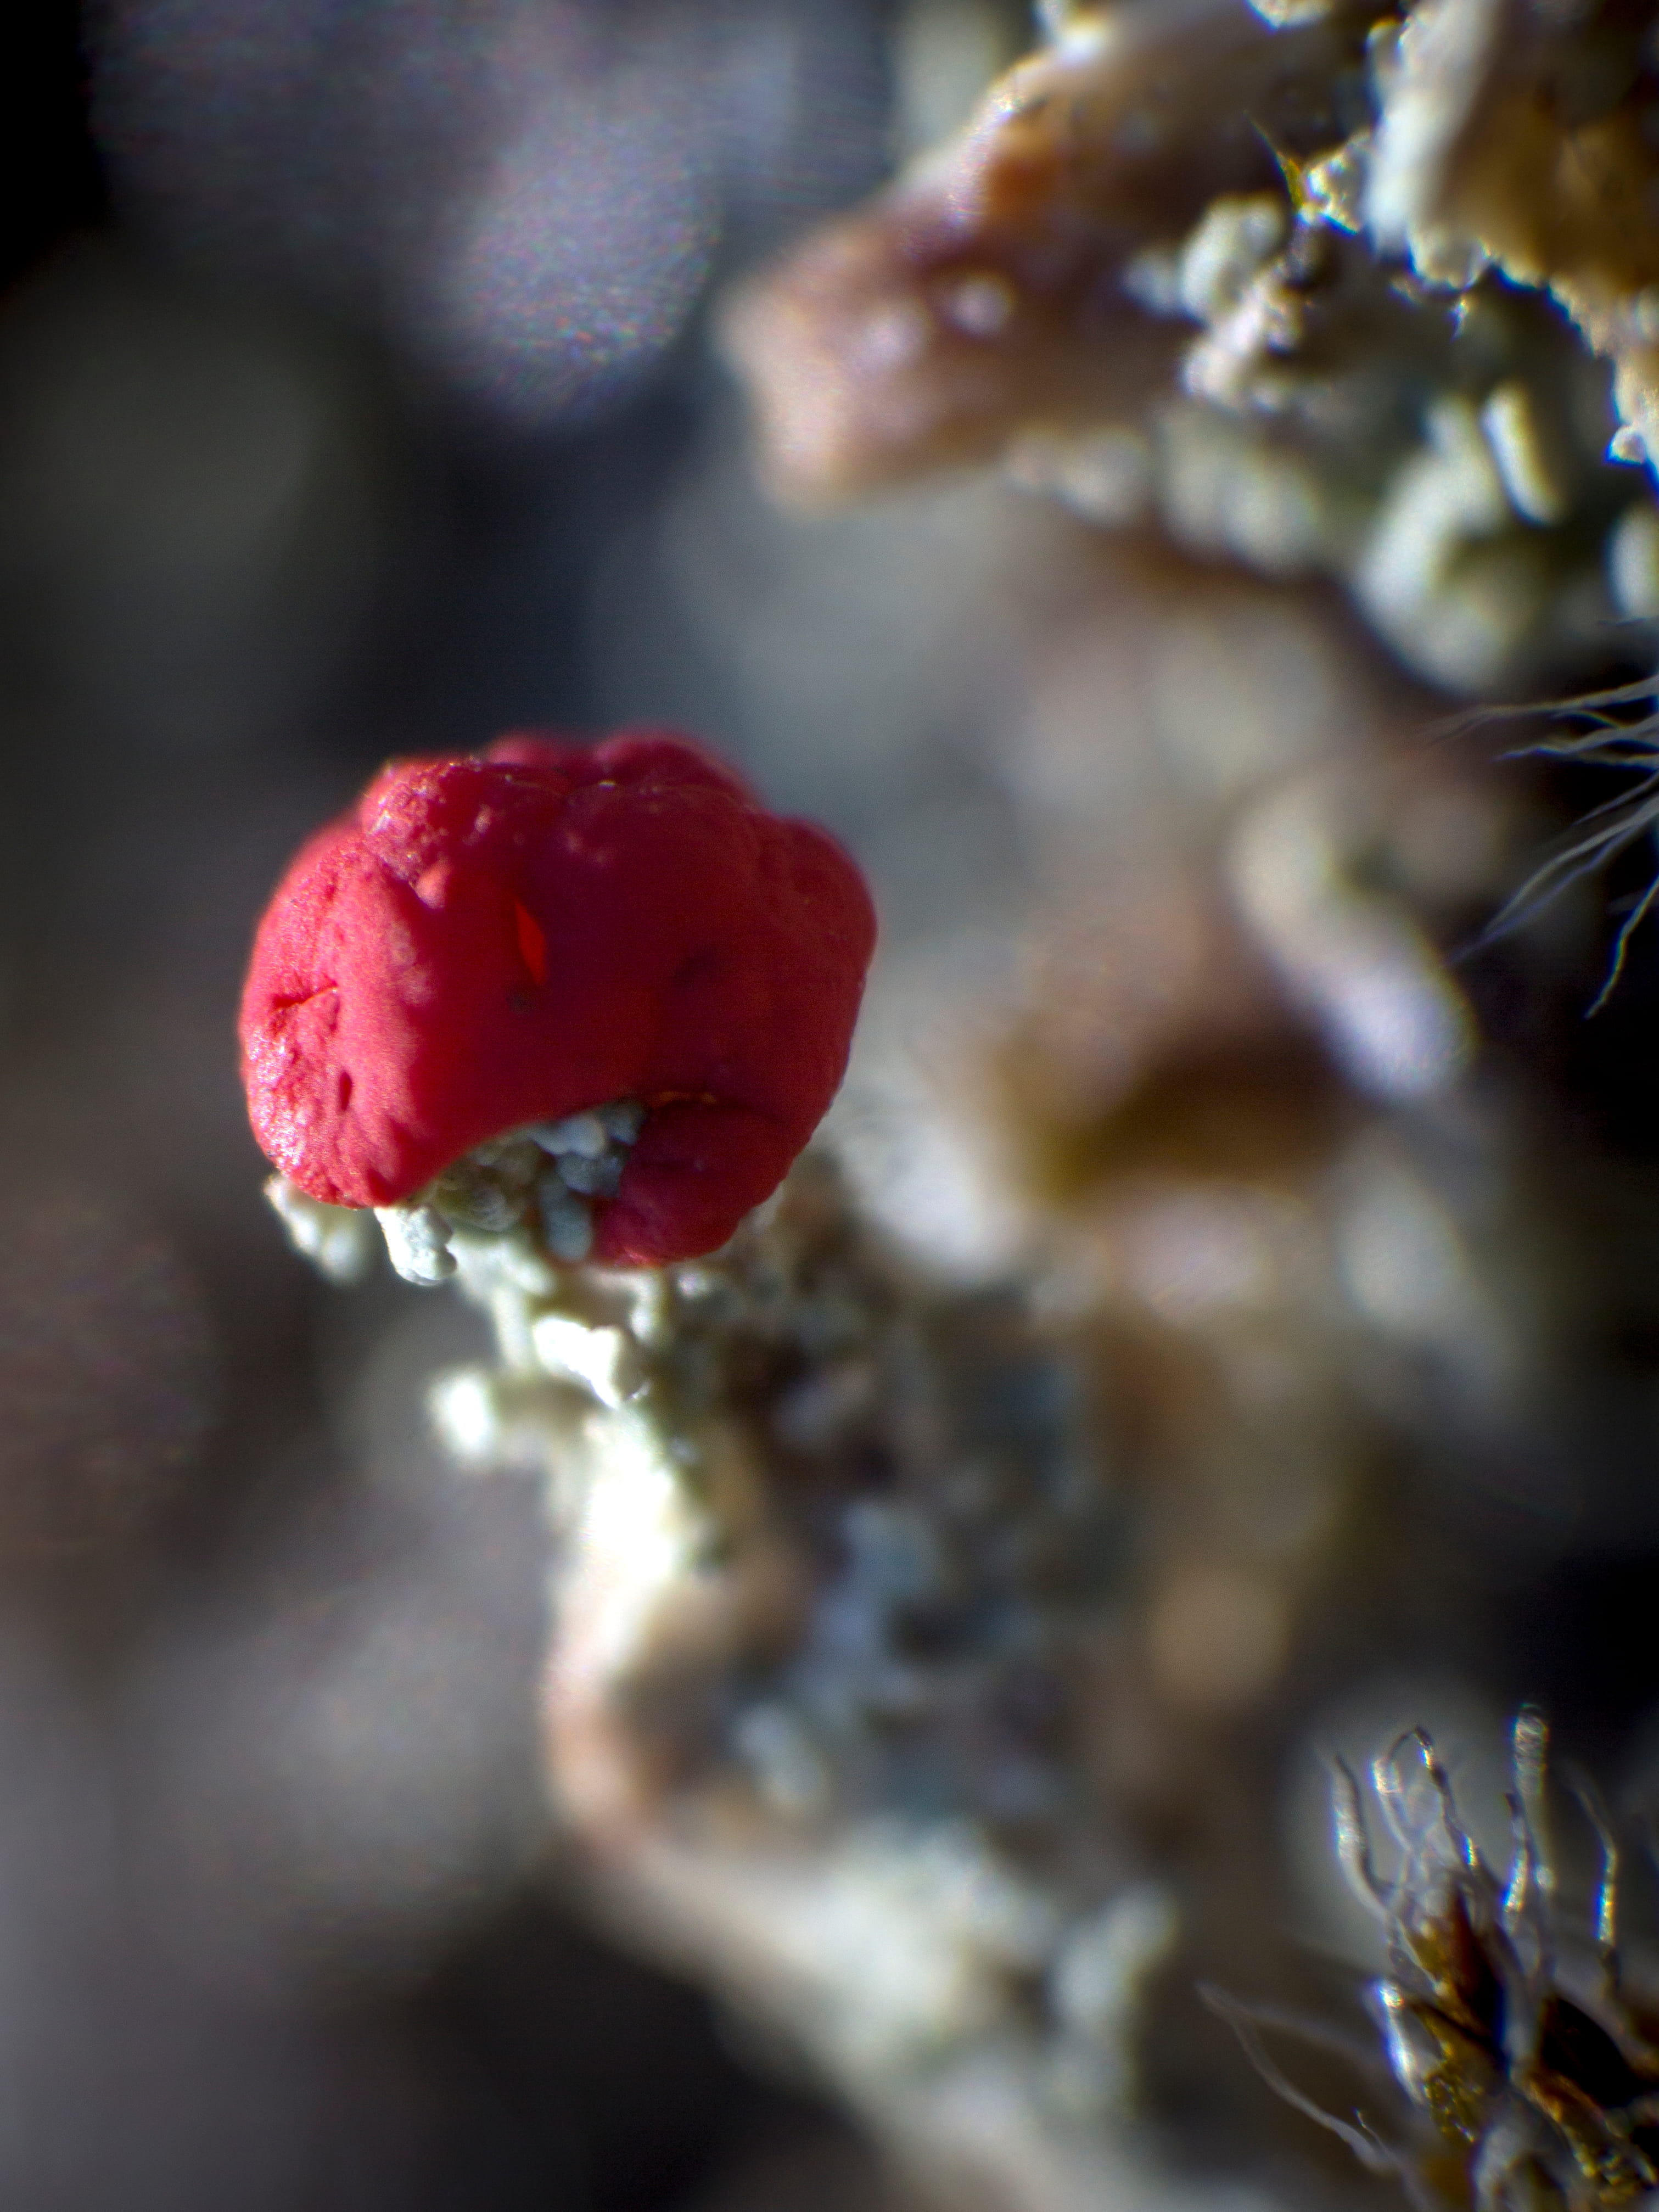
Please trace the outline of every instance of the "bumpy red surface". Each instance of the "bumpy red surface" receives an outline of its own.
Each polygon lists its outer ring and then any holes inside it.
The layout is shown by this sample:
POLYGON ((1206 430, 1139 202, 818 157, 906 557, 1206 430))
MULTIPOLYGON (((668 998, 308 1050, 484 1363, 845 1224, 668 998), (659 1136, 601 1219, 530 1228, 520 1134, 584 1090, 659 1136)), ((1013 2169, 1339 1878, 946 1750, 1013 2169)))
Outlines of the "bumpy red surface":
POLYGON ((855 865, 819 830, 765 812, 738 777, 681 738, 632 731, 587 749, 532 736, 507 738, 477 756, 394 762, 353 809, 301 848, 258 931, 240 1018, 244 1071, 254 1133, 271 1162, 314 1198, 357 1207, 400 1202, 478 1142, 522 1124, 631 1097, 650 1109, 614 1200, 596 1207, 594 1259, 613 1264, 659 1264, 714 1250, 781 1179, 826 1109, 843 1073, 876 927, 869 896, 855 865))

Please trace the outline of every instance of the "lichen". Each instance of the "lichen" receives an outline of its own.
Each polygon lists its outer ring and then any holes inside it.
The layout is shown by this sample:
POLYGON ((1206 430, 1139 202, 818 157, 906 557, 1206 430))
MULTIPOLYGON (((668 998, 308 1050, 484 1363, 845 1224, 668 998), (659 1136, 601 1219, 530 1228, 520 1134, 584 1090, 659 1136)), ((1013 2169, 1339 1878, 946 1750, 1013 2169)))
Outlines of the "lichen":
POLYGON ((728 347, 752 393, 770 479, 788 497, 834 498, 939 466, 994 463, 1108 527, 1153 524, 1198 554, 1239 560, 1271 577, 1334 576, 1407 663, 1455 691, 1505 693, 1605 653, 1607 623, 1659 611, 1654 501, 1628 475, 1659 429, 1659 246, 1649 203, 1659 183, 1650 126, 1659 90, 1640 7, 1552 12, 1514 0, 1430 0, 1404 15, 1369 5, 1283 7, 1206 0, 1177 9, 1071 7, 1055 12, 1051 42, 996 84, 960 138, 926 156, 879 200, 832 225, 736 298, 727 319, 728 347))

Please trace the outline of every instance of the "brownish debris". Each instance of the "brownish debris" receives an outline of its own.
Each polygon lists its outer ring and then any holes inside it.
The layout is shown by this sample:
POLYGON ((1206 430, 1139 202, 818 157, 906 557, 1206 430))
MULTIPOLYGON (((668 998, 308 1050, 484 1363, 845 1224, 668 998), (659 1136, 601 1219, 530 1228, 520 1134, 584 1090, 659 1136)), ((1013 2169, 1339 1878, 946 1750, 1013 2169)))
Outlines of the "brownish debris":
POLYGON ((766 467, 778 493, 808 503, 1000 453, 1014 433, 1100 422, 1167 380, 1191 332, 1139 309, 1120 284, 1125 264, 1150 241, 1180 239, 1216 195, 1273 186, 1276 149, 1297 157, 1340 140, 1348 126, 1334 106, 1362 64, 1362 26, 1346 15, 1276 33, 1239 0, 1185 0, 1169 8, 1079 12, 1059 43, 1024 60, 995 86, 966 132, 869 206, 816 234, 790 262, 740 293, 727 317, 726 343, 758 406, 766 467))

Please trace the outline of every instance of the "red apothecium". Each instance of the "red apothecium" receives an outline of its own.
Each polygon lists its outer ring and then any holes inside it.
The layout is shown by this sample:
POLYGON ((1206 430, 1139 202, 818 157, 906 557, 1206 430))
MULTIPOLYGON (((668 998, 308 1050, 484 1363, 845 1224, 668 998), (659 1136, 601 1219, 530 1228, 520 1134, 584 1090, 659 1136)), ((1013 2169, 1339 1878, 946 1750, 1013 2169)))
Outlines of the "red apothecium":
POLYGON ((853 861, 818 829, 765 812, 739 777, 679 737, 633 730, 588 749, 531 735, 506 737, 481 754, 394 762, 370 785, 356 808, 309 840, 279 885, 258 932, 240 1017, 244 1070, 253 1130, 271 1162, 313 1198, 352 1206, 398 1205, 484 1139, 626 1098, 648 1109, 614 1196, 597 1207, 592 1257, 612 1264, 659 1264, 713 1250, 780 1181, 827 1108, 843 1072, 876 928, 868 892, 853 861))

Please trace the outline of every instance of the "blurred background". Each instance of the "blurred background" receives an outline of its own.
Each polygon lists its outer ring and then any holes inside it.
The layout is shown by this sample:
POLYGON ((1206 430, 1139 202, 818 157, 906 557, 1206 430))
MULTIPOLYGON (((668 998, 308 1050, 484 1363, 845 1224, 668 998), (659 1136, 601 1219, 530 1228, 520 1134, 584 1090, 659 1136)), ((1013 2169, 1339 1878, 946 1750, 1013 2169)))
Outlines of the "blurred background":
MULTIPOLYGON (((392 751, 471 746, 516 725, 586 731, 651 718, 696 730, 855 849, 877 885, 884 953, 841 1132, 869 1200, 931 1262, 974 1281, 1021 1261, 1034 1208, 1104 1223, 1044 1263, 1054 1310, 1094 1311, 1109 1247, 1127 1406, 1182 1395, 1176 1340, 1215 1354, 1249 1449, 1218 1443, 1169 1511, 1188 1528, 1239 1479, 1254 1533, 1170 1550, 1145 1601, 1146 1662, 1195 1771, 1229 1729, 1268 1766, 1263 1832, 1291 1841, 1283 1922, 1348 1940, 1326 1887, 1315 1744, 1426 1717, 1466 1746, 1477 1793, 1513 1699, 1540 1695, 1609 1784, 1642 1798, 1659 1753, 1650 1589, 1659 1559, 1656 959, 1640 939, 1610 1009, 1585 1024, 1631 872, 1441 977, 1427 942, 1360 898, 1285 914, 1325 830, 1244 805, 1328 763, 1393 760, 1443 709, 1322 586, 1276 586, 971 476, 814 520, 778 512, 755 483, 741 401, 709 333, 722 289, 951 127, 1031 31, 1024 9, 961 0, 414 0, 393 11, 347 0, 37 0, 5 33, 0 445, 0 2194, 22 2209, 634 2212, 878 2205, 891 2185, 848 2123, 698 1996, 589 1934, 562 1905, 536 1733, 547 1558, 532 1484, 458 1478, 426 1432, 423 1380, 483 1344, 473 1317, 388 1279, 348 1296, 319 1284, 276 1233, 237 1089, 231 1023, 252 922, 293 844, 392 751), (1408 1121, 1477 1037, 1492 1088, 1408 1121), (1312 1176, 1335 1229, 1332 1278, 1306 1258, 1312 1176), (1232 962, 1231 896, 1278 965, 1232 962), (1353 922, 1334 972, 1296 947, 1353 922)), ((1596 784, 1496 764, 1466 750, 1376 802, 1354 869, 1458 951, 1596 784)), ((1189 1786, 1124 1736, 1120 1786, 1166 1808, 1189 1786)), ((1583 659, 1587 677, 1639 672, 1647 643, 1621 632, 1583 659)))
POLYGON ((872 184, 890 157, 889 26, 877 6, 580 7, 69 6, 42 0, 6 31, 0 321, 0 976, 4 1235, 0 1237, 0 2194, 27 2208, 635 2208, 871 2198, 863 2152, 811 2095, 745 2063, 704 2001, 580 1934, 550 1897, 533 1705, 544 1625, 544 1537, 530 1484, 458 1485, 426 1437, 418 1394, 431 1366, 477 1340, 460 1311, 383 1286, 352 1300, 321 1288, 274 1230, 238 1095, 231 1024, 251 924, 294 842, 392 750, 471 744, 517 723, 586 728, 642 711, 719 724, 718 689, 659 579, 660 521, 726 405, 697 335, 712 274, 872 184))

